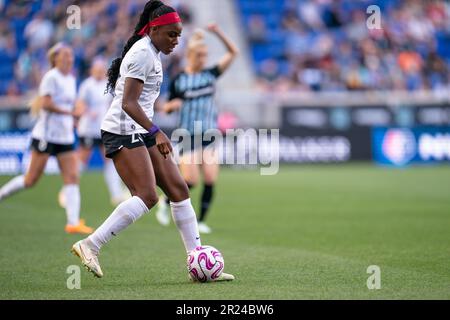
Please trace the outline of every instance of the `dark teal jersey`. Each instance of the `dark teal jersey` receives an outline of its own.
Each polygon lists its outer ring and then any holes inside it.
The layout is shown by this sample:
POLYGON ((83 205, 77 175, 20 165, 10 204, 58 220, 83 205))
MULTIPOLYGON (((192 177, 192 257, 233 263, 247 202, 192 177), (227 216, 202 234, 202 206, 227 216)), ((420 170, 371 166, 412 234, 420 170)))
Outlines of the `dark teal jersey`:
POLYGON ((183 100, 183 104, 179 116, 179 127, 186 129, 192 134, 194 134, 194 122, 201 121, 203 133, 209 129, 213 129, 217 128, 217 121, 218 111, 215 105, 214 100, 215 86, 217 79, 221 74, 218 65, 195 74, 188 74, 184 72, 177 75, 170 84, 169 95, 169 100, 179 98, 183 100))

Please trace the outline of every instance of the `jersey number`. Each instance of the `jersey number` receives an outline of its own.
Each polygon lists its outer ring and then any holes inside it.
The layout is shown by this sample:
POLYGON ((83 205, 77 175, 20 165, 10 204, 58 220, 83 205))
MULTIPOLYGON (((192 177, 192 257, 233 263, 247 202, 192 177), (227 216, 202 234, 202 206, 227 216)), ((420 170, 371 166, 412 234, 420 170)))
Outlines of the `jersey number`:
POLYGON ((142 140, 139 134, 133 133, 131 136, 132 142, 130 143, 134 143, 132 144, 136 143, 140 141, 142 141, 142 140))

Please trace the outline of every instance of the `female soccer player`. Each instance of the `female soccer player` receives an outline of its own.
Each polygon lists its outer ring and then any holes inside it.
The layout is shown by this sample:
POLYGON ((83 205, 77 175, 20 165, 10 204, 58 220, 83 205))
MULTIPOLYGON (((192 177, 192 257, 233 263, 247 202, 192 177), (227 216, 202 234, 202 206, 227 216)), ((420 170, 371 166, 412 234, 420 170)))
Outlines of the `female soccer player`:
MULTIPOLYGON (((104 276, 97 258, 101 247, 157 204, 156 184, 169 196, 173 218, 188 252, 201 245, 195 213, 189 197, 189 191, 170 155, 172 150, 170 140, 152 121, 154 103, 159 94, 161 83, 163 78, 160 52, 167 55, 171 53, 177 44, 182 31, 181 20, 175 10, 159 1, 152 0, 146 4, 133 35, 125 45, 121 58, 114 60, 108 72, 108 88, 114 90, 115 97, 102 123, 102 135, 106 156, 112 158, 119 174, 131 192, 132 198, 122 202, 93 234, 73 245, 72 252, 81 258, 82 263, 97 277, 104 276)), ((234 280, 232 275, 222 273, 220 280, 234 280)))
POLYGON ((45 74, 40 84, 39 91, 39 96, 33 103, 32 109, 38 114, 38 120, 32 132, 31 155, 31 160, 26 174, 14 178, 0 189, 0 200, 12 195, 20 190, 33 187, 41 177, 50 156, 56 156, 64 184, 63 191, 66 202, 67 225, 64 230, 68 233, 90 234, 94 229, 86 226, 84 220, 79 218, 80 204, 80 199, 78 165, 78 158, 74 148, 74 119, 78 114, 74 107, 76 95, 76 82, 74 77, 71 73, 74 59, 72 49, 64 44, 60 43, 49 49, 48 56, 52 69, 45 74))
MULTIPOLYGON (((222 57, 216 65, 211 68, 205 68, 207 57, 207 47, 204 41, 204 35, 201 30, 196 32, 188 42, 187 53, 187 65, 184 71, 175 77, 171 83, 169 100, 163 108, 167 112, 171 112, 180 108, 179 127, 188 130, 191 135, 190 152, 183 151, 180 163, 181 172, 186 182, 190 188, 198 184, 200 173, 198 163, 201 163, 200 167, 204 178, 204 184, 201 199, 201 208, 198 226, 201 233, 210 233, 212 229, 204 222, 213 197, 214 185, 218 177, 219 169, 217 154, 212 146, 206 149, 203 149, 213 142, 203 140, 203 133, 209 129, 217 129, 217 110, 214 103, 215 84, 219 76, 227 69, 238 54, 238 49, 224 34, 216 24, 210 24, 207 29, 216 35, 223 43, 227 49, 227 53, 222 57), (194 143, 196 131, 194 132, 195 123, 201 124, 202 136, 202 144, 198 146, 194 143)), ((159 202, 156 216, 161 225, 168 225, 170 220, 167 208, 167 200, 162 197, 159 202)))
MULTIPOLYGON (((102 151, 104 155, 104 149, 101 137, 101 133, 100 129, 102 120, 106 113, 111 103, 111 95, 103 93, 107 85, 106 76, 107 69, 105 61, 100 58, 95 58, 92 64, 90 72, 90 77, 83 81, 80 87, 77 102, 77 106, 82 114, 77 127, 78 131, 80 145, 79 152, 82 167, 85 167, 89 161, 94 147, 99 147, 102 151)), ((111 203, 115 206, 128 198, 123 194, 121 180, 117 172, 111 159, 104 159, 104 178, 110 194, 111 203)))

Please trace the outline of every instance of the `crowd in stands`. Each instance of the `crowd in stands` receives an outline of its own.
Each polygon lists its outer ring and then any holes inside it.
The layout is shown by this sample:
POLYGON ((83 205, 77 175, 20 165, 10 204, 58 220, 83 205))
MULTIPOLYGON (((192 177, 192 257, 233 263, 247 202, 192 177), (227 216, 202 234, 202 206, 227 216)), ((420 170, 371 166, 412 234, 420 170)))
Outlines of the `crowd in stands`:
MULTIPOLYGON (((436 90, 449 88, 450 38, 450 5, 449 1, 431 0, 283 0, 278 1, 264 0, 238 0, 244 24, 248 32, 248 38, 261 88, 268 90, 291 90, 332 91, 357 90, 416 90, 427 89, 436 90), (370 5, 377 5, 379 9, 379 29, 368 29, 368 18, 375 14, 373 10, 366 11, 370 5)), ((374 27, 373 20, 369 20, 369 25, 374 27)))
MULTIPOLYGON (((230 0, 235 2, 242 20, 242 27, 246 33, 259 89, 264 90, 291 91, 402 90, 441 89, 449 88, 450 44, 450 2, 441 0, 230 0), (380 9, 380 29, 368 29, 367 20, 372 14, 365 12, 370 5, 377 5, 380 9)), ((62 41, 67 42, 75 49, 75 72, 79 81, 86 77, 91 60, 98 55, 110 60, 121 54, 123 46, 131 34, 140 12, 147 0, 104 0, 90 1, 58 0, 28 1, 24 0, 0 0, 0 96, 18 96, 36 88, 44 72, 49 68, 46 58, 46 52, 55 42, 62 41), (81 10, 81 29, 70 29, 67 25, 68 14, 67 7, 77 5, 81 10)), ((187 1, 177 0, 164 0, 178 9, 183 18, 185 27, 189 29, 193 18, 187 1)), ((168 77, 177 72, 181 64, 181 49, 168 58, 168 77)))
MULTIPOLYGON (((54 44, 60 41, 70 44, 74 48, 75 60, 74 71, 79 83, 87 76, 90 64, 96 56, 101 56, 110 61, 121 54, 124 45, 132 33, 141 11, 147 0, 133 0, 129 1, 111 0, 83 1, 66 0, 16 1, 0 1, 0 12, 1 16, 0 23, 0 96, 14 96, 23 94, 30 90, 36 89, 43 74, 48 70, 49 66, 46 56, 48 49, 54 44), (69 8, 73 5, 79 6, 81 28, 70 28, 76 21, 73 15, 77 11, 69 8)), ((175 6, 178 10, 184 21, 185 26, 189 26, 191 19, 191 14, 188 7, 183 5, 183 1, 165 0, 167 4, 175 6)), ((179 65, 180 54, 171 56, 170 66, 179 65)))

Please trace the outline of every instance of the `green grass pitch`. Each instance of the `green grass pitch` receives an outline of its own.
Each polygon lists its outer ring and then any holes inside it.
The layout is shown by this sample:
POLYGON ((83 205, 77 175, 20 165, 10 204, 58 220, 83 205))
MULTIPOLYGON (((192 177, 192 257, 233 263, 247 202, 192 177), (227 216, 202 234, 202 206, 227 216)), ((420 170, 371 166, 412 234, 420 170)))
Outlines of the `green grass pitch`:
MULTIPOLYGON (((380 168, 370 164, 353 164, 341 166, 283 166, 276 176, 261 176, 258 171, 223 169, 217 186, 216 199, 208 221, 214 230, 214 234, 202 236, 203 243, 215 246, 221 250, 225 258, 225 270, 237 276, 233 283, 191 284, 187 279, 184 248, 173 222, 167 229, 158 225, 152 211, 104 247, 99 258, 106 276, 98 280, 81 268, 81 289, 68 290, 66 283, 68 276, 66 269, 71 265, 79 265, 79 260, 69 253, 70 246, 82 237, 64 234, 65 214, 57 205, 56 195, 62 183, 58 176, 45 176, 36 187, 0 203, 0 299, 450 299, 450 166, 397 169, 380 168), (367 267, 375 264, 381 269, 381 290, 369 290, 366 283, 369 276, 367 267)), ((88 173, 81 178, 82 215, 90 225, 97 227, 112 211, 101 173, 88 173)), ((199 187, 192 194, 194 205, 198 207, 199 187)), ((4 184, 10 177, 0 177, 0 185, 4 184)))

